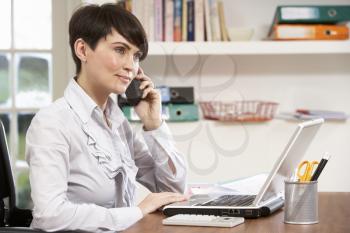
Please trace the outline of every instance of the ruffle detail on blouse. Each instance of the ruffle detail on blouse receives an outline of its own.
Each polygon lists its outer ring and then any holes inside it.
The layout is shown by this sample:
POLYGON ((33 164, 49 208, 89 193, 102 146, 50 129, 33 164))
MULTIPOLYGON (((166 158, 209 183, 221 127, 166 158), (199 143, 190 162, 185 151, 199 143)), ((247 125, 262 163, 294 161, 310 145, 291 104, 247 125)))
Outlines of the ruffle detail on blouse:
POLYGON ((118 174, 121 174, 122 179, 118 181, 122 182, 122 193, 124 194, 122 200, 122 206, 133 206, 135 203, 134 196, 135 198, 136 184, 136 177, 138 169, 135 164, 130 155, 130 153, 118 135, 117 145, 118 151, 114 151, 114 154, 103 148, 98 142, 94 136, 90 131, 87 125, 85 123, 82 128, 85 133, 88 137, 87 143, 89 147, 89 150, 96 159, 106 175, 111 179, 115 179, 118 174))

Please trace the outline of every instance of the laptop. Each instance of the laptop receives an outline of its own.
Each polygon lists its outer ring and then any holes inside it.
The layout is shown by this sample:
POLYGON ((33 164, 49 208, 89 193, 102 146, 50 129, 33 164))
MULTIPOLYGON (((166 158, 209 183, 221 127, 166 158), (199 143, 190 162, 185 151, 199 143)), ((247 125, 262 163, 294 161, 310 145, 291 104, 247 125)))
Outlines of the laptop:
POLYGON ((266 180, 256 195, 240 195, 236 194, 218 195, 219 194, 192 195, 189 200, 183 202, 179 202, 168 205, 163 208, 163 212, 166 216, 170 216, 178 214, 197 214, 208 215, 227 216, 251 218, 256 218, 269 215, 274 212, 283 207, 284 203, 284 180, 290 177, 297 165, 303 157, 310 144, 324 121, 323 119, 313 119, 315 120, 306 121, 299 124, 284 149, 282 153, 275 163, 266 180))

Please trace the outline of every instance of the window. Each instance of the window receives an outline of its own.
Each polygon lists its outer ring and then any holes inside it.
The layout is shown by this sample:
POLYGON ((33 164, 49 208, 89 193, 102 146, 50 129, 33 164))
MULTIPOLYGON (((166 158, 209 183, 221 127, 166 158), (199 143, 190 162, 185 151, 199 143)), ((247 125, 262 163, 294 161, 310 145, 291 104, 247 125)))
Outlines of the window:
POLYGON ((35 113, 42 107, 49 105, 52 101, 53 91, 53 73, 52 60, 53 54, 52 27, 53 23, 52 10, 52 1, 48 0, 38 0, 34 1, 22 0, 0 0, 0 27, 2 32, 0 38, 0 118, 5 127, 10 149, 13 170, 16 184, 19 207, 26 208, 31 208, 32 204, 30 200, 30 188, 28 180, 28 170, 26 162, 24 161, 25 141, 25 134, 35 113))

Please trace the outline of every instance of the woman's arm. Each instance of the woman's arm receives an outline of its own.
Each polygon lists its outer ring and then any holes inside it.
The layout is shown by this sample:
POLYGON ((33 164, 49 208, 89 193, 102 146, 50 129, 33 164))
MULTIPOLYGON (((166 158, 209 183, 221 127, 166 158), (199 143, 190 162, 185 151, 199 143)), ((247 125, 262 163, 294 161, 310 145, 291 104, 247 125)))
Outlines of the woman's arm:
MULTIPOLYGON (((34 204, 32 227, 42 229, 47 231, 70 230, 78 230, 94 232, 105 231, 105 230, 118 231, 125 229, 137 221, 142 218, 143 214, 139 207, 115 208, 108 209, 91 203, 81 204, 74 203, 67 199, 67 195, 69 172, 69 150, 70 144, 69 131, 64 129, 69 128, 69 122, 63 124, 56 120, 54 114, 39 113, 33 120, 31 125, 27 133, 26 157, 30 170, 30 178, 32 197, 34 204)), ((95 194, 98 195, 98 189, 95 194)))
POLYGON ((169 129, 166 123, 164 121, 158 129, 151 131, 143 131, 143 138, 140 138, 139 135, 134 134, 134 138, 133 142, 134 148, 134 155, 135 163, 139 170, 137 176, 137 180, 148 188, 151 192, 162 192, 166 191, 183 193, 186 185, 186 175, 187 171, 185 163, 181 154, 176 148, 169 129))
POLYGON ((142 121, 144 130, 143 135, 144 142, 134 134, 133 141, 134 158, 136 165, 139 169, 137 177, 138 181, 144 185, 153 192, 171 191, 183 193, 185 188, 186 170, 185 164, 181 155, 175 146, 174 141, 166 124, 161 118, 161 97, 159 92, 154 89, 154 85, 151 79, 143 73, 142 67, 140 69, 136 78, 142 80, 140 87, 143 91, 143 100, 135 107, 135 111, 142 121))

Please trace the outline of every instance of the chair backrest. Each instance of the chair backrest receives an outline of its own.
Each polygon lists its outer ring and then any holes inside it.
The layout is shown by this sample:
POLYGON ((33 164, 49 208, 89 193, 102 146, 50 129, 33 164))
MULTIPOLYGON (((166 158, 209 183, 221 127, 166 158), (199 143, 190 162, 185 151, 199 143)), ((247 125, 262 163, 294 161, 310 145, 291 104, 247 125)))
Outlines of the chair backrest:
POLYGON ((0 221, 0 225, 27 227, 29 226, 32 220, 32 214, 31 210, 24 209, 20 209, 16 207, 16 195, 14 181, 11 168, 9 151, 7 144, 6 135, 3 123, 2 123, 0 119, 0 208, 2 208, 0 214, 0 221), (7 212, 5 215, 5 208, 4 204, 7 205, 7 212), (7 201, 3 202, 5 198, 7 201))
POLYGON ((16 205, 16 199, 15 188, 11 167, 10 162, 10 158, 7 144, 6 135, 3 123, 0 120, 0 201, 3 202, 5 198, 9 200, 5 202, 9 205, 7 207, 10 214, 12 212, 16 205))

